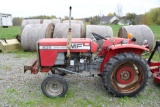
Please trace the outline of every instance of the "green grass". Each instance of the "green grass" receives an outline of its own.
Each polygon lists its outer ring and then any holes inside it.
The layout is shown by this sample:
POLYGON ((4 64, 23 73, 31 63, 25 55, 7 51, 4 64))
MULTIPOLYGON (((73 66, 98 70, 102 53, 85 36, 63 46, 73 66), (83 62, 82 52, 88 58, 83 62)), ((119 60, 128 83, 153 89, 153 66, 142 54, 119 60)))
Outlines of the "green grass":
POLYGON ((154 34, 155 38, 155 40, 160 40, 160 26, 149 26, 154 34))
POLYGON ((156 34, 160 35, 160 26, 149 26, 155 35, 158 35, 156 34))
MULTIPOLYGON (((79 84, 72 84, 70 83, 69 89, 65 97, 51 99, 46 97, 39 91, 40 89, 41 88, 37 88, 37 92, 34 90, 26 94, 27 90, 24 89, 25 96, 18 90, 13 89, 15 88, 9 88, 4 92, 3 93, 1 97, 3 98, 7 98, 7 104, 11 105, 9 106, 28 107, 110 107, 108 106, 115 107, 139 107, 143 105, 144 107, 148 107, 153 106, 152 102, 155 103, 158 101, 157 103, 158 105, 160 95, 159 92, 160 91, 159 89, 160 87, 157 87, 152 84, 154 86, 147 86, 144 91, 139 94, 138 96, 134 97, 127 97, 119 98, 109 94, 104 94, 107 93, 106 90, 102 89, 97 91, 93 89, 89 88, 91 90, 82 90, 84 89, 82 88, 80 88, 74 87, 79 84), (86 95, 84 94, 88 92, 88 94, 86 95), (80 93, 78 93, 78 91, 82 92, 80 93), (96 93, 91 93, 91 92, 95 92, 96 93), (81 90, 77 90, 79 89, 83 89, 81 90), (150 94, 154 93, 153 94, 153 95, 150 94), (155 97, 154 95, 155 93, 155 97)), ((84 85, 84 88, 86 88, 88 87, 84 85)), ((29 87, 32 88, 32 87, 33 86, 29 87)), ((90 84, 85 84, 88 85, 90 84)))
POLYGON ((119 25, 107 25, 110 26, 113 30, 113 35, 117 37, 118 35, 118 33, 119 29, 123 26, 119 25))
MULTIPOLYGON (((149 26, 151 29, 154 35, 154 37, 155 41, 160 40, 160 26, 149 26)), ((160 53, 156 52, 152 59, 152 60, 157 61, 159 61, 160 59, 159 54, 160 53)), ((150 54, 148 55, 144 56, 147 58, 148 58, 150 54)))
POLYGON ((16 37, 16 36, 21 34, 21 31, 20 26, 14 26, 6 28, 0 27, 0 39, 3 38, 8 39, 12 39, 16 37))

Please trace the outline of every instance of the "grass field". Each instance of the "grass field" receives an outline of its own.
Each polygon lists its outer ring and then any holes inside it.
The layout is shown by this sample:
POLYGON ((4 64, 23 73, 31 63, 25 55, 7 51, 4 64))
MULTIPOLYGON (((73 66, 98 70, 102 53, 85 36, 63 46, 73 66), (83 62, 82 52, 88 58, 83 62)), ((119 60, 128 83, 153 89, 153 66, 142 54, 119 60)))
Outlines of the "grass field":
POLYGON ((155 36, 155 40, 160 40, 160 26, 149 26, 153 32, 155 36))
MULTIPOLYGON (((8 98, 8 102, 19 107, 57 107, 61 106, 66 107, 107 107, 105 106, 114 107, 116 106, 121 107, 132 107, 139 106, 144 107, 142 106, 148 107, 156 105, 157 107, 156 103, 160 105, 159 101, 160 93, 160 87, 154 85, 152 79, 148 80, 151 85, 146 87, 143 93, 141 93, 137 96, 133 98, 126 97, 122 98, 117 98, 112 95, 108 94, 103 87, 99 87, 103 85, 95 82, 93 82, 95 86, 93 88, 89 88, 92 84, 90 84, 91 79, 86 79, 88 80, 83 82, 83 80, 79 79, 81 81, 77 84, 75 81, 73 81, 69 80, 70 86, 66 96, 62 98, 50 99, 46 97, 41 93, 40 88, 40 83, 36 84, 34 80, 30 82, 24 82, 25 86, 27 87, 31 86, 31 89, 26 91, 26 92, 30 91, 27 95, 23 96, 24 95, 20 93, 24 91, 15 90, 13 86, 12 88, 6 90, 2 95, 4 97, 8 98), (83 84, 84 83, 85 83, 85 85, 81 85, 85 88, 78 87, 78 84, 83 84), (87 93, 88 97, 84 94, 87 93), (24 101, 23 98, 28 100, 24 101), (79 93, 81 92, 85 92, 86 93, 79 93)), ((4 28, 0 28, 0 39, 4 38, 8 39, 15 38, 17 34, 21 34, 21 30, 19 26, 15 26, 15 27, 4 28)), ((18 52, 14 52, 15 55, 16 53, 16 58, 27 57, 27 58, 31 56, 36 56, 36 53, 26 52, 20 51, 18 52)), ((156 40, 160 39, 160 26, 149 26, 152 30, 155 36, 156 40)), ((118 32, 118 31, 121 26, 117 25, 110 25, 112 28, 114 32, 114 36, 117 36, 118 32)), ((158 54, 153 58, 156 60, 158 59, 158 54)), ((25 90, 25 87, 19 90, 25 90)), ((0 103, 1 105, 1 100, 0 103)))
MULTIPOLYGON (((11 39, 16 37, 16 35, 20 35, 21 33, 21 27, 19 26, 12 26, 14 27, 4 28, 0 27, 0 38, 2 38, 11 39)), ((155 36, 155 40, 159 40, 158 39, 160 40, 160 26, 149 26, 153 32, 155 36)), ((117 36, 118 34, 119 28, 123 27, 120 25, 108 25, 111 26, 113 30, 114 36, 117 36)))
POLYGON ((4 38, 7 39, 11 39, 16 37, 16 36, 21 34, 21 30, 20 26, 15 26, 7 28, 0 27, 0 39, 4 38))

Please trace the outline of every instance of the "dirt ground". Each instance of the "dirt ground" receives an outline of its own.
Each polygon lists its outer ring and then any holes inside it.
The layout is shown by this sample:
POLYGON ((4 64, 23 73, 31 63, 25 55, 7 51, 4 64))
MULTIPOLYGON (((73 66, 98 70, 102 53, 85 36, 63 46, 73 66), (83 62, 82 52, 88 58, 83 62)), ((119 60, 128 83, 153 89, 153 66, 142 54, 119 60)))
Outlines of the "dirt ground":
POLYGON ((58 105, 60 106, 64 106, 64 107, 68 106, 78 107, 76 106, 97 107, 129 107, 127 106, 134 107, 156 107, 160 106, 160 100, 159 102, 160 94, 160 86, 155 84, 154 85, 153 79, 151 76, 149 79, 148 84, 145 88, 138 96, 131 98, 126 97, 122 98, 117 98, 107 92, 104 88, 101 79, 98 77, 89 77, 89 78, 72 75, 67 76, 65 77, 68 82, 69 86, 69 89, 65 98, 66 99, 59 99, 55 102, 52 100, 46 98, 43 94, 40 87, 43 79, 46 75, 47 74, 39 73, 37 75, 33 75, 29 72, 25 73, 24 72, 23 68, 24 64, 32 58, 22 57, 17 55, 13 53, 10 53, 6 54, 0 53, 0 103, 0 107, 9 107, 30 106, 38 106, 42 107, 47 106, 51 106, 53 107, 53 105, 57 106, 56 102, 66 102, 58 105))

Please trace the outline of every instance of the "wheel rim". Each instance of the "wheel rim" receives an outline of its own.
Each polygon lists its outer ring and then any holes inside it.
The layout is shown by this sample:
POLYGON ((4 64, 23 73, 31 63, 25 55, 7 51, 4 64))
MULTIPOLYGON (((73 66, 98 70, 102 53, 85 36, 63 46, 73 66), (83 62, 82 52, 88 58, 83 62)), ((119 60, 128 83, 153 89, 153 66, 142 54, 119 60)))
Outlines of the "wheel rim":
POLYGON ((63 91, 63 84, 62 86, 61 82, 54 80, 53 81, 49 81, 46 85, 46 89, 47 93, 53 96, 57 96, 61 94, 63 91))
POLYGON ((136 90, 143 84, 144 78, 144 72, 140 66, 134 63, 124 63, 122 64, 121 64, 114 69, 111 76, 111 83, 116 90, 121 92, 124 93, 130 93, 136 90))
POLYGON ((118 83, 123 84, 128 84, 133 81, 134 77, 135 79, 135 74, 133 68, 129 67, 122 67, 124 68, 120 68, 117 72, 116 75, 116 79, 118 83))

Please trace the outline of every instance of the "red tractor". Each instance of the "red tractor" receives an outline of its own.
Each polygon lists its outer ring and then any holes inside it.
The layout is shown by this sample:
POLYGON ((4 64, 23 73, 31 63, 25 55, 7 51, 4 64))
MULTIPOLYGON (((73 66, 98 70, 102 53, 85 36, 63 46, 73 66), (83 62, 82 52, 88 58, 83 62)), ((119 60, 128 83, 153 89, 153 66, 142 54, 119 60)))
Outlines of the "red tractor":
MULTIPOLYGON (((149 67, 147 63, 140 55, 145 51, 149 51, 149 49, 145 46, 134 45, 135 38, 130 39, 118 38, 105 38, 97 34, 92 32, 93 35, 96 39, 96 41, 101 41, 102 45, 100 46, 95 42, 88 38, 72 38, 71 42, 70 55, 68 58, 67 53, 68 50, 66 45, 67 43, 67 38, 58 38, 42 39, 37 42, 38 59, 31 67, 31 73, 35 74, 39 72, 48 72, 50 71, 54 74, 46 77, 42 83, 42 90, 44 94, 48 97, 64 96, 67 91, 68 87, 66 80, 62 76, 69 73, 72 74, 76 74, 83 75, 82 71, 88 71, 88 75, 83 76, 88 76, 95 75, 95 70, 100 77, 101 77, 105 87, 108 91, 119 97, 128 96, 134 96, 140 92, 146 85, 148 77, 149 67), (96 70, 101 70, 99 72, 96 70)), ((26 66, 25 71, 29 69, 26 66)))
MULTIPOLYGON (((149 51, 148 46, 146 45, 135 45, 136 38, 130 36, 128 39, 123 38, 111 37, 106 38, 93 32, 91 32, 95 39, 95 40, 88 38, 72 38, 71 32, 71 28, 69 26, 68 38, 48 38, 42 39, 37 42, 37 47, 38 59, 30 66, 24 66, 24 71, 31 70, 31 73, 36 74, 39 72, 46 72, 46 73, 51 71, 53 74, 46 77, 42 83, 41 87, 43 92, 46 96, 51 98, 56 97, 60 97, 65 95, 68 89, 67 83, 63 76, 67 74, 75 74, 83 76, 92 76, 97 75, 101 77, 105 88, 111 93, 116 96, 121 97, 127 96, 131 97, 136 95, 143 90, 146 85, 148 78, 148 74, 150 71, 148 64, 153 65, 160 65, 160 64, 151 63, 151 61, 147 61, 140 56, 145 51, 149 51), (89 75, 84 74, 83 75, 83 71, 87 71, 89 75), (99 42, 99 46, 98 43, 96 43, 99 42)), ((153 71, 159 72, 159 68, 153 71)))

